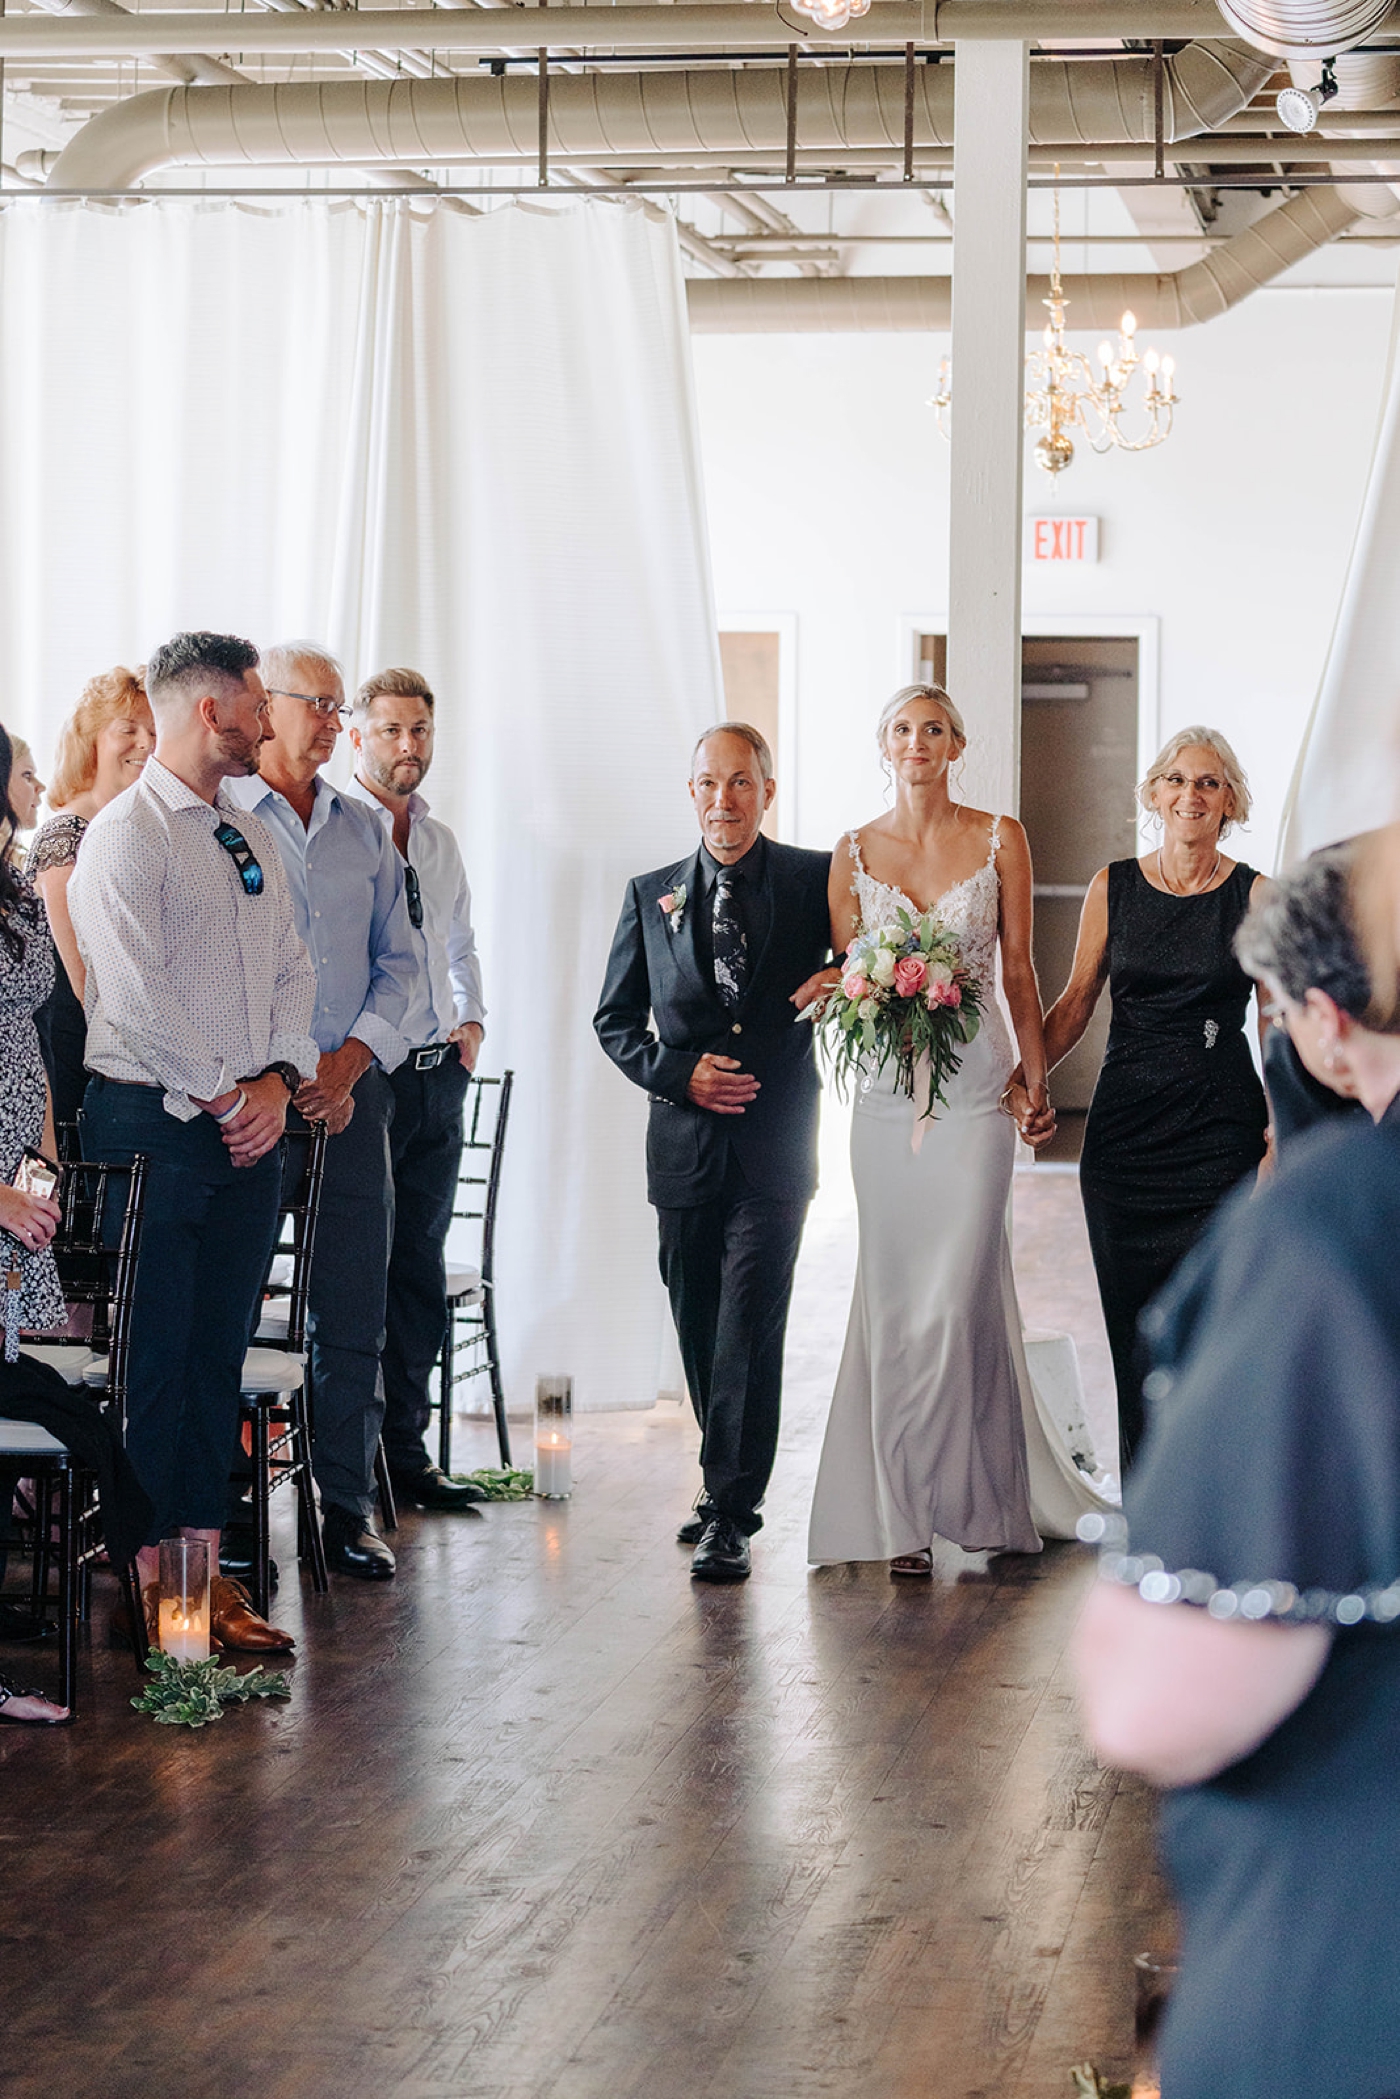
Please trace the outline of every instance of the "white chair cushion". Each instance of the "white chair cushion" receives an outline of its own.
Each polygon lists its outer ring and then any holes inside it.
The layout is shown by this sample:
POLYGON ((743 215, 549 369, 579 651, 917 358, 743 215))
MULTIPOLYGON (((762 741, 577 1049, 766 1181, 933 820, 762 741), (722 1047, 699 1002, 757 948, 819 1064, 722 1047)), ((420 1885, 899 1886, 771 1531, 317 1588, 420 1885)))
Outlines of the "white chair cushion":
POLYGON ((289 1329, 289 1299, 275 1299, 266 1303, 254 1339, 285 1339, 289 1329))
POLYGON ((484 1295, 480 1270, 474 1267, 457 1267, 449 1265, 446 1270, 446 1292, 449 1300, 458 1303, 480 1302, 484 1295))
POLYGON ((36 1423, 0 1417, 0 1456, 30 1456, 62 1454, 67 1448, 64 1443, 36 1423))
POLYGON ((26 1341, 21 1344, 24 1354, 44 1363, 58 1372, 66 1384, 75 1387, 82 1385, 85 1370, 95 1359, 93 1350, 85 1343, 31 1343, 26 1341))
POLYGON ((252 1347, 245 1354, 241 1390, 248 1395, 293 1392, 301 1386, 305 1377, 304 1359, 300 1354, 276 1349, 252 1347))
POLYGON ((104 1356, 95 1356, 85 1365, 81 1374, 83 1384, 94 1389, 104 1389, 107 1383, 108 1373, 108 1358, 104 1356))

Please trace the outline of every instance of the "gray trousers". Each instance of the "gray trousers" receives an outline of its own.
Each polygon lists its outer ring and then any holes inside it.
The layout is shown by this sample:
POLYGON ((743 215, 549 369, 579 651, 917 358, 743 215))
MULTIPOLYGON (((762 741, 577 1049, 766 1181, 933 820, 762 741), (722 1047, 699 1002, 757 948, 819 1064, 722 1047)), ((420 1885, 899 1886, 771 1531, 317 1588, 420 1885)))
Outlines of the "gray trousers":
MULTIPOLYGON (((374 1461, 384 1416, 384 1393, 379 1360, 384 1343, 387 1278, 394 1209, 388 1133, 394 1103, 389 1080, 376 1063, 363 1073, 354 1090, 355 1112, 347 1129, 329 1140, 311 1274, 309 1308, 313 1420, 313 1471, 324 1505, 335 1505, 368 1521, 375 1508, 374 1461)), ((288 1127, 305 1127, 295 1109, 288 1112, 288 1127)))

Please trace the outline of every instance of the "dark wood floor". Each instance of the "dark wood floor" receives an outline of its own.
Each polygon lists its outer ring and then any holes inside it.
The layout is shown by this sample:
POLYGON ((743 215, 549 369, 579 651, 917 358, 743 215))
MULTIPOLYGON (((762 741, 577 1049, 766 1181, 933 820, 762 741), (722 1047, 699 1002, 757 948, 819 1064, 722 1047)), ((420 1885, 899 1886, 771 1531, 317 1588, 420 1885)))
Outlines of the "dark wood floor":
MULTIPOLYGON (((583 1421, 571 1504, 495 1506, 483 1520, 407 1517, 397 1539, 401 1578, 380 1590, 337 1580, 324 1600, 287 1582, 279 1614, 303 1640, 290 1706, 234 1711, 206 1734, 166 1731, 128 1709, 133 1664, 94 1641, 80 1725, 60 1732, 0 1729, 7 1894, 0 1932, 1 2084, 10 2099, 441 2099, 776 2099, 1065 2099, 1069 2064, 1089 2057, 1122 2074, 1129 2049, 1131 1956, 1168 1936, 1144 1792, 1096 1769, 1077 1737, 1063 1653, 1090 1568, 1073 1546, 991 1566, 949 1550, 932 1585, 894 1586, 881 1568, 807 1571, 802 1532, 821 1423, 815 1406, 793 1408, 753 1582, 740 1590, 696 1590, 670 1534, 691 1489, 695 1434, 674 1409, 583 1421)), ((484 1431, 463 1430, 460 1460, 486 1460, 484 1431)), ((797 1354, 819 1339, 819 1307, 796 1333, 797 1354)))

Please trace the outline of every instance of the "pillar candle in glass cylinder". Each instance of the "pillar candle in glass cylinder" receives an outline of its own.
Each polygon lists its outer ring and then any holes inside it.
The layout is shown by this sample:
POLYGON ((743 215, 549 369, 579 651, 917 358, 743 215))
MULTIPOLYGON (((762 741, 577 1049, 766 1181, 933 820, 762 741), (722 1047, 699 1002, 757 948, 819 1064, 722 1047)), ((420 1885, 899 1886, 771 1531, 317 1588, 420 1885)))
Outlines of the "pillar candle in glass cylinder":
POLYGON ((210 1656, 210 1607, 208 1545, 204 1540, 170 1538, 160 1541, 158 1643, 161 1650, 178 1661, 203 1661, 210 1656))
POLYGON ((536 1393, 534 1492, 541 1499, 569 1499, 572 1491, 571 1459, 572 1441, 572 1378, 568 1376, 538 1377, 536 1393))

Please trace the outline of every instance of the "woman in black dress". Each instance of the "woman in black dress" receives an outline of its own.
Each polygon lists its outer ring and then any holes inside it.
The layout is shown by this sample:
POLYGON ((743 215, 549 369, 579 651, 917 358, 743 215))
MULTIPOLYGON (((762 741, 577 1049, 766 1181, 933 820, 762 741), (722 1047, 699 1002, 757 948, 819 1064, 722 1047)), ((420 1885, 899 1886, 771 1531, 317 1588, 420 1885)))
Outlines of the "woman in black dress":
POLYGON ((1051 1071, 1081 1039, 1106 982, 1113 1002, 1108 1044, 1085 1127, 1079 1180, 1115 1373, 1123 1465, 1130 1463, 1143 1425, 1137 1330, 1139 1316, 1204 1230, 1223 1197, 1257 1167, 1266 1149, 1267 1107, 1244 1032, 1252 985, 1233 954, 1233 938, 1263 877, 1220 851, 1231 826, 1246 820, 1251 802, 1245 776, 1224 737, 1197 725, 1170 738, 1139 789, 1139 802, 1161 826, 1162 844, 1140 859, 1116 862, 1096 874, 1086 894, 1070 981, 1044 1019, 1047 1058, 1051 1071))
POLYGON ((1369 1115, 1300 1138, 1256 1201, 1232 1201, 1143 1324, 1155 1365, 1146 1383, 1152 1416, 1141 1459, 1126 1487, 1124 1519, 1086 1519, 1112 1536, 1078 1636, 1076 1658, 1091 1735, 1102 1757, 1168 1788, 1160 1834, 1184 1920, 1183 1966, 1162 2039, 1162 2099, 1380 2099, 1400 2092, 1400 1818, 1395 1809, 1395 1744, 1400 1738, 1400 1294, 1395 1287, 1395 1248, 1400 1242, 1400 1037, 1363 1025, 1370 985, 1352 924, 1345 855, 1327 853, 1277 883, 1241 932, 1241 954, 1262 975, 1304 1062, 1329 1084, 1361 1099, 1369 1115))

